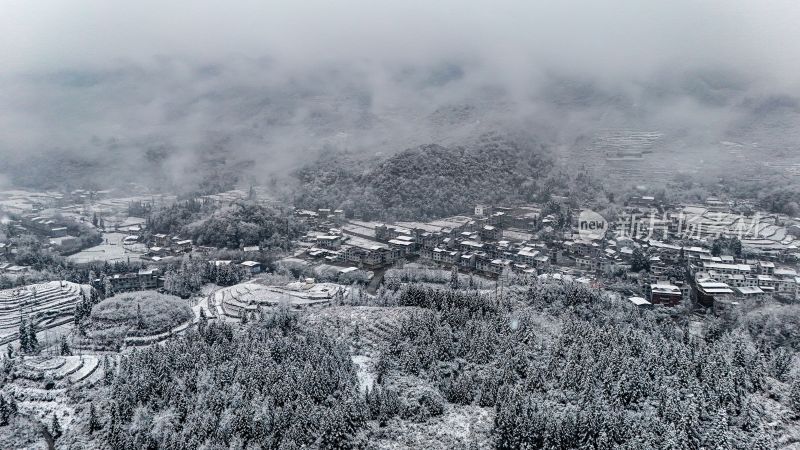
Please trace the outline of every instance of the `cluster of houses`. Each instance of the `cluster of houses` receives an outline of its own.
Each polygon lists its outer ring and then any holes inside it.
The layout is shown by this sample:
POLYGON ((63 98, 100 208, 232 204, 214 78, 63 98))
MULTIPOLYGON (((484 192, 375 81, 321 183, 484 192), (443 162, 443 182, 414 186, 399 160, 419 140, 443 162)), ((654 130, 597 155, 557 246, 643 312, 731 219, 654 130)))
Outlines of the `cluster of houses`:
MULTIPOLYGON (((410 258, 489 276, 497 276, 507 269, 520 273, 540 276, 571 276, 600 287, 610 287, 621 277, 633 282, 638 290, 630 300, 641 306, 655 305, 672 306, 691 304, 712 308, 721 303, 730 304, 771 295, 800 297, 800 281, 790 253, 797 252, 790 235, 775 227, 769 232, 774 244, 768 251, 758 250, 758 257, 742 258, 727 255, 713 256, 710 249, 713 238, 722 234, 733 226, 753 226, 754 221, 734 219, 727 202, 710 197, 705 205, 665 207, 652 196, 635 196, 630 198, 619 221, 611 224, 602 239, 587 239, 576 227, 559 228, 556 237, 543 238, 543 230, 551 230, 555 217, 542 214, 542 208, 535 205, 515 207, 493 207, 478 205, 470 216, 455 216, 428 222, 397 222, 390 224, 343 219, 341 210, 297 211, 297 216, 307 220, 312 230, 304 240, 307 257, 368 268, 385 266, 410 258), (636 254, 647 262, 648 271, 632 271, 636 254)), ((577 216, 570 223, 577 224, 577 216)))
POLYGON ((150 290, 157 289, 163 286, 164 279, 161 270, 156 268, 148 268, 134 272, 122 274, 115 274, 103 279, 95 279, 92 283, 96 289, 104 291, 108 287, 111 291, 116 293, 123 292, 141 290, 150 290))
POLYGON ((787 298, 800 298, 800 276, 795 268, 787 267, 776 267, 774 262, 769 261, 737 259, 729 256, 707 258, 696 265, 691 266, 692 272, 697 285, 697 300, 700 305, 708 307, 735 305, 742 301, 757 300, 762 299, 767 296, 779 295, 787 298))
MULTIPOLYGON (((184 239, 176 236, 172 237, 165 234, 154 234, 145 254, 140 257, 143 259, 150 260, 155 262, 159 262, 183 255, 193 250, 193 242, 189 239, 184 239)), ((140 237, 132 235, 124 238, 123 243, 135 243, 140 237)))

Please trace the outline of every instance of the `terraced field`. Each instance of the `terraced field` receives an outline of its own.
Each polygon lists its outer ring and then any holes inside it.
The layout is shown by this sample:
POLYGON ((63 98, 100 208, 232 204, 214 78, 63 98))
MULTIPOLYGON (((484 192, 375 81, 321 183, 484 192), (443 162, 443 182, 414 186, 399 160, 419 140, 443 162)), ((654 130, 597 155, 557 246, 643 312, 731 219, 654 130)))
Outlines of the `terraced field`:
MULTIPOLYGON (((65 356, 28 356, 16 359, 16 376, 12 379, 8 379, 0 389, 6 398, 14 398, 21 416, 30 419, 32 425, 37 425, 37 433, 39 424, 49 425, 55 415, 65 432, 78 426, 81 438, 85 432, 85 417, 78 413, 85 414, 89 404, 76 404, 76 398, 82 398, 88 391, 84 389, 93 387, 102 382, 105 374, 102 355, 65 356)), ((54 448, 100 448, 82 442, 77 445, 57 444, 54 448)), ((48 448, 44 439, 40 439, 41 446, 2 445, 1 448, 48 448)), ((118 362, 118 358, 115 354, 109 362, 114 363, 118 362)), ((3 431, 0 431, 0 438, 3 437, 3 431)), ((1 429, 8 431, 8 426, 1 429)))
POLYGON ((16 339, 21 317, 25 317, 34 321, 40 329, 47 328, 57 325, 72 314, 75 306, 81 297, 81 291, 88 295, 90 287, 69 282, 52 281, 18 288, 0 291, 0 344, 16 339))
POLYGON ((349 290, 345 286, 331 283, 291 283, 286 286, 271 286, 254 281, 240 284, 217 290, 210 297, 209 306, 215 310, 215 315, 219 317, 238 318, 242 311, 255 312, 258 307, 270 307, 282 304, 287 304, 294 308, 301 308, 328 304, 339 293, 344 294, 349 290))
POLYGON ((99 380, 103 374, 101 356, 91 355, 83 355, 81 356, 41 356, 27 357, 22 363, 18 373, 22 379, 37 382, 50 377, 59 388, 82 385, 99 380))

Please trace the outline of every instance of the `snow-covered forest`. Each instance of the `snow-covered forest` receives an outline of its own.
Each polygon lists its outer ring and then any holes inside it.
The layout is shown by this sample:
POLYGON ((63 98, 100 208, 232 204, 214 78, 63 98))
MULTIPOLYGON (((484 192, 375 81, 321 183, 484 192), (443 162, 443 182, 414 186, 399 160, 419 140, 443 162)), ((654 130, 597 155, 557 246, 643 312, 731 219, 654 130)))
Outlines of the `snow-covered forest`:
MULTIPOLYGON (((508 286, 501 297, 493 291, 410 285, 381 290, 377 296, 345 297, 340 305, 313 312, 299 313, 284 309, 267 312, 240 327, 201 320, 196 329, 164 343, 121 356, 111 379, 88 395, 96 409, 98 430, 84 432, 94 444, 111 448, 389 448, 413 441, 455 448, 663 449, 712 448, 768 449, 794 441, 798 435, 794 420, 800 409, 800 393, 792 346, 770 329, 781 325, 751 318, 718 322, 704 334, 694 333, 686 323, 658 311, 644 311, 575 282, 538 282, 508 286), (469 431, 438 436, 427 425, 459 420, 469 431)), ((85 443, 86 436, 71 437, 85 443)), ((15 373, 6 366, 6 377, 15 373)))

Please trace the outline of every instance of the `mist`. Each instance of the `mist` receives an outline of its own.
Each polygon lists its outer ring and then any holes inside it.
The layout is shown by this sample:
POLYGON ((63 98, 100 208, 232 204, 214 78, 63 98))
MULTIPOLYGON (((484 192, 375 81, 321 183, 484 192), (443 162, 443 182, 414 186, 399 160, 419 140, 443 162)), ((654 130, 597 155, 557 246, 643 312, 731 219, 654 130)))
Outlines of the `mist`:
POLYGON ((556 151, 580 151, 586 138, 604 129, 642 129, 663 131, 667 147, 679 139, 683 149, 700 157, 708 146, 727 138, 796 153, 800 112, 800 4, 792 1, 680 1, 658 3, 635 1, 492 1, 386 2, 313 0, 301 2, 134 2, 5 2, 0 21, 0 155, 7 185, 77 185, 86 180, 101 187, 132 181, 174 189, 193 189, 218 172, 240 172, 243 179, 261 182, 288 172, 332 148, 364 155, 385 154, 427 143, 456 145, 488 131, 525 133, 556 151))

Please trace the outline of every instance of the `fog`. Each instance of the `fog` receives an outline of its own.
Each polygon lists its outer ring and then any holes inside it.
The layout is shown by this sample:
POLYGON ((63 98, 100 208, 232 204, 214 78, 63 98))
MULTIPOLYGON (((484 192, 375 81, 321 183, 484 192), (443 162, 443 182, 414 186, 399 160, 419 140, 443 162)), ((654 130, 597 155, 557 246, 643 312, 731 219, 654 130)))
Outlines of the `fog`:
POLYGON ((194 187, 215 171, 241 171, 243 177, 260 182, 304 163, 326 148, 347 149, 360 154, 390 153, 424 143, 458 144, 486 131, 522 131, 558 151, 574 148, 599 129, 662 130, 668 143, 677 138, 697 154, 720 139, 739 139, 796 151, 800 105, 800 2, 786 0, 762 2, 727 0, 652 2, 632 1, 360 1, 113 2, 79 1, 4 1, 0 22, 0 153, 9 183, 40 185, 94 183, 101 186, 127 181, 155 183, 172 188, 194 187))

